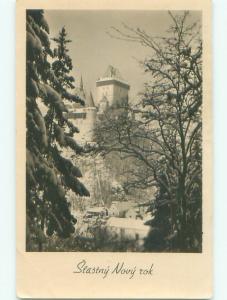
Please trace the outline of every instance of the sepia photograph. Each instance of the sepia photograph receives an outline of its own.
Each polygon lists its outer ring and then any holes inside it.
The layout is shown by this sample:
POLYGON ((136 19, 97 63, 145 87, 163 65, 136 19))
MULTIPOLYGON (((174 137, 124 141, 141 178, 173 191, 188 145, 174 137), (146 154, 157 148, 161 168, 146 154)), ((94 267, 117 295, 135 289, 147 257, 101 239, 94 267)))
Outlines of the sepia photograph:
POLYGON ((202 148, 203 67, 202 12, 198 10, 84 10, 26 9, 26 252, 151 252, 202 253, 203 245, 202 148))
POLYGON ((212 151, 211 9, 209 0, 163 0, 159 1, 135 0, 124 1, 88 0, 84 2, 77 0, 34 1, 20 0, 17 4, 17 37, 16 42, 17 64, 16 106, 17 112, 16 144, 17 160, 17 201, 16 205, 17 261, 17 296, 21 298, 84 299, 206 299, 212 297, 212 220, 213 216, 212 199, 212 151))

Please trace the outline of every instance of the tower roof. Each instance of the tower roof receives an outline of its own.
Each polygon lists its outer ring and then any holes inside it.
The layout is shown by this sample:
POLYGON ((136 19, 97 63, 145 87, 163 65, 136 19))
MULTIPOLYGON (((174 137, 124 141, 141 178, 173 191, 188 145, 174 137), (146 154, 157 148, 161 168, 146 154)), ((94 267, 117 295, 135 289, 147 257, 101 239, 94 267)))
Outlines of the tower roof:
POLYGON ((127 89, 130 89, 130 86, 127 81, 124 80, 119 71, 119 70, 111 65, 109 65, 106 71, 103 76, 96 81, 96 86, 100 86, 112 84, 117 84, 122 86, 127 89))
POLYGON ((91 92, 90 93, 86 98, 85 102, 85 106, 87 107, 95 107, 93 96, 91 92))
MULTIPOLYGON (((85 105, 85 107, 95 107, 93 96, 91 92, 89 94, 85 91, 82 77, 81 75, 80 84, 78 88, 76 88, 76 93, 83 101, 84 99, 85 105)), ((78 103, 77 102, 74 106, 78 107, 82 107, 82 105, 78 103)))
POLYGON ((84 88, 82 76, 81 76, 79 89, 78 87, 76 90, 77 95, 85 101, 86 101, 86 96, 84 88))
POLYGON ((81 74, 80 83, 80 90, 83 90, 84 89, 83 85, 83 81, 82 76, 81 74))
POLYGON ((121 75, 118 69, 116 68, 111 65, 109 65, 106 71, 103 76, 104 78, 109 77, 109 78, 113 78, 121 80, 124 80, 121 75))

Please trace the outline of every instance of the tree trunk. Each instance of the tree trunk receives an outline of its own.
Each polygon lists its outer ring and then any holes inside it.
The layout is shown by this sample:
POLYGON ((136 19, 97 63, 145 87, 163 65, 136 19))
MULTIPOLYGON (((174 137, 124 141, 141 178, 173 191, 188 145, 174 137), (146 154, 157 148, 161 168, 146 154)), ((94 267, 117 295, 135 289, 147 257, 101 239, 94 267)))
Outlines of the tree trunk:
MULTIPOLYGON (((37 251, 42 252, 43 250, 43 239, 41 235, 41 239, 40 237, 38 243, 38 248, 39 250, 37 251)), ((41 229, 43 233, 44 231, 44 217, 42 217, 41 222, 41 229)))
POLYGON ((186 214, 187 210, 187 206, 185 194, 185 176, 182 176, 181 180, 180 178, 178 193, 178 199, 180 207, 180 223, 179 242, 179 247, 182 251, 186 251, 187 249, 187 218, 186 214))
POLYGON ((38 242, 38 251, 41 252, 43 251, 43 243, 40 239, 38 242))

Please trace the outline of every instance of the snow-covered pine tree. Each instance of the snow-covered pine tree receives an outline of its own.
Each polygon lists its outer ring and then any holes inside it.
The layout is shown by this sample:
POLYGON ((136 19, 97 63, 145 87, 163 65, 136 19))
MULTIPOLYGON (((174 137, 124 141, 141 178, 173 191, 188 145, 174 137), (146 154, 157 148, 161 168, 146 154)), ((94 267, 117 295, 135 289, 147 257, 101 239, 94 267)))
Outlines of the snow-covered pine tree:
MULTIPOLYGON (((27 251, 31 250, 32 243, 37 242, 39 251, 43 251, 43 242, 45 239, 45 234, 51 235, 56 234, 61 237, 67 237, 74 232, 74 227, 76 220, 72 215, 70 211, 70 205, 67 201, 65 192, 69 189, 81 196, 89 196, 89 193, 85 186, 77 178, 82 176, 79 169, 69 160, 62 156, 62 148, 72 148, 76 154, 81 153, 82 149, 74 140, 71 136, 77 129, 66 119, 64 114, 67 110, 63 102, 63 98, 73 101, 80 102, 79 98, 68 93, 65 85, 65 81, 52 70, 48 59, 53 56, 50 46, 49 37, 49 28, 42 10, 28 10, 26 16, 27 44, 26 67, 26 124, 27 128, 26 137, 26 147, 27 151, 26 162, 26 204, 27 226, 27 251), (40 103, 45 106, 46 110, 45 116, 40 107, 40 103)), ((74 80, 68 79, 70 83, 74 80)))
MULTIPOLYGON (((73 84, 75 80, 73 76, 70 76, 70 72, 72 71, 73 67, 72 60, 68 54, 69 51, 67 47, 67 44, 73 42, 69 39, 67 39, 67 33, 64 26, 59 32, 58 37, 56 37, 52 39, 57 45, 57 46, 54 50, 54 62, 52 63, 52 67, 54 71, 55 76, 57 76, 58 80, 61 84, 60 88, 63 90, 64 89, 73 89, 75 88, 74 84, 73 84)), ((58 87, 55 88, 58 89, 58 87)))
MULTIPOLYGON (((69 51, 66 45, 72 41, 67 38, 67 34, 64 26, 60 31, 57 37, 51 39, 56 42, 57 46, 53 51, 53 55, 52 72, 52 84, 54 88, 61 96, 65 105, 67 101, 80 102, 84 106, 84 99, 79 98, 78 96, 69 92, 75 88, 74 84, 75 78, 70 74, 73 68, 72 60, 68 53, 69 51)), ((75 132, 78 132, 78 130, 66 117, 65 121, 70 129, 70 135, 68 136, 73 136, 75 132)), ((50 118, 52 116, 50 113, 50 118)))

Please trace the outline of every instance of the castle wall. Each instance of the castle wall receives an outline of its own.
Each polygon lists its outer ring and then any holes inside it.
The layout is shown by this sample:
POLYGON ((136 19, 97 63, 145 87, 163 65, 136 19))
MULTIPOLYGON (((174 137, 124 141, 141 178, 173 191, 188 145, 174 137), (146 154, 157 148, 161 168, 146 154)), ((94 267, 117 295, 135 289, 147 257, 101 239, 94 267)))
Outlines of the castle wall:
POLYGON ((102 102, 104 98, 106 98, 108 102, 109 106, 115 105, 116 103, 128 98, 128 93, 129 87, 130 86, 125 83, 111 78, 107 78, 96 82, 97 95, 96 102, 98 106, 102 105, 102 102))
POLYGON ((93 138, 93 132, 96 120, 97 110, 95 107, 90 107, 86 108, 77 108, 74 114, 74 117, 70 118, 70 120, 80 131, 79 133, 75 133, 74 136, 75 140, 79 141, 80 142, 91 142, 93 138))
POLYGON ((109 105, 111 105, 113 104, 114 94, 114 84, 104 84, 106 85, 101 85, 96 87, 97 91, 97 96, 96 101, 98 106, 100 104, 102 99, 104 98, 102 97, 106 97, 108 99, 109 105))
POLYGON ((128 99, 128 89, 126 89, 126 88, 119 85, 114 85, 113 97, 113 101, 114 105, 115 103, 124 101, 128 99))

